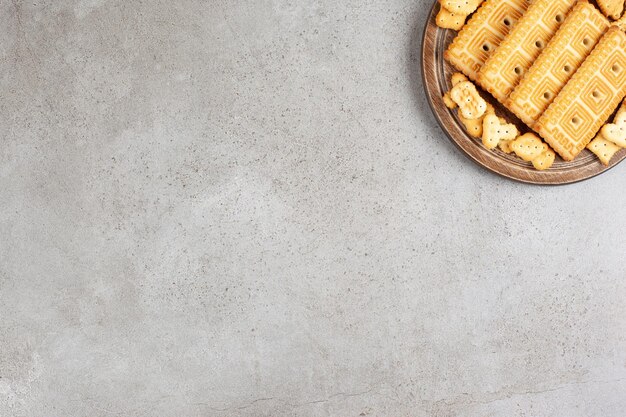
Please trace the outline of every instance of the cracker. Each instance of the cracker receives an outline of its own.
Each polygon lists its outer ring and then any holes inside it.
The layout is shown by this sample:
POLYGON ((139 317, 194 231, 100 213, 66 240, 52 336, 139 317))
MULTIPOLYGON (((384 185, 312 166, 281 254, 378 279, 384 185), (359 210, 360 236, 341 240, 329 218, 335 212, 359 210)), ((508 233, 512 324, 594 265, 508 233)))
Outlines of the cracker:
POLYGON ((524 76, 519 84, 511 94, 506 104, 508 108, 526 124, 531 127, 554 99, 580 66, 609 27, 609 21, 592 5, 586 1, 580 1, 572 10, 563 24, 545 49, 524 76))
POLYGON ((549 169, 553 164, 555 160, 556 154, 552 149, 549 148, 536 158, 531 161, 533 165, 536 170, 541 171, 549 169))
MULTIPOLYGON (((468 78, 463 74, 458 72, 451 75, 451 83, 453 87, 462 82, 468 81, 468 78)), ((456 103, 452 99, 449 90, 443 97, 444 104, 450 109, 454 109, 458 107, 456 103)))
POLYGON ((457 104, 453 101, 450 95, 450 92, 447 92, 443 97, 443 101, 447 108, 448 107, 449 109, 453 109, 457 108, 457 104))
POLYGON ((626 31, 626 14, 623 16, 618 20, 614 22, 613 21, 613 25, 617 26, 624 31, 626 31))
POLYGON ((513 140, 519 133, 516 126, 513 124, 504 124, 495 114, 489 114, 485 116, 483 123, 483 132, 482 139, 484 146, 488 149, 493 149, 497 147, 500 141, 505 140, 513 140))
POLYGON ((467 119, 459 114, 459 118, 465 127, 466 130, 469 135, 475 138, 481 138, 483 130, 483 121, 484 117, 476 119, 467 119))
POLYGON ((514 140, 510 145, 515 154, 527 162, 531 162, 549 149, 549 147, 538 137, 533 133, 527 133, 514 140))
POLYGON ((464 74, 457 72, 458 73, 454 73, 451 77, 451 82, 453 86, 455 86, 461 82, 468 81, 468 79, 464 74))
POLYGON ((528 7, 529 0, 486 0, 472 16, 450 45, 444 54, 445 59, 471 79, 475 81, 478 72, 487 59, 508 33, 528 7))
POLYGON ((478 7, 483 0, 439 0, 440 5, 444 8, 451 12, 457 13, 463 15, 468 15, 474 12, 478 7))
POLYGON ((498 146, 500 149, 502 151, 507 154, 509 154, 513 153, 513 151, 510 146, 513 141, 514 140, 501 140, 498 145, 498 146))
POLYGON ((603 138, 623 148, 626 148, 626 110, 620 109, 617 114, 613 123, 607 124, 602 127, 601 132, 603 138))
POLYGON ((608 166, 612 158, 621 148, 613 143, 603 138, 600 133, 595 139, 588 144, 587 148, 597 156, 601 161, 604 165, 608 166))
POLYGON ((465 119, 462 115, 458 115, 460 120, 464 125, 469 135, 475 138, 482 138, 483 132, 483 123, 484 117, 488 114, 495 114, 495 110, 491 104, 487 103, 487 109, 484 116, 478 119, 465 119))
POLYGON ((624 0, 597 0, 598 5, 604 14, 611 19, 615 20, 619 19, 622 14, 624 10, 624 0))
POLYGON ((484 115, 487 108, 487 104, 477 91, 475 85, 468 81, 464 81, 454 86, 450 93, 451 98, 459 107, 459 114, 468 119, 477 119, 484 115))
POLYGON ((454 12, 448 11, 445 7, 440 7, 440 10, 436 17, 436 23, 438 27, 446 29, 451 29, 457 31, 461 30, 465 23, 466 15, 460 14, 454 12))
POLYGON ((618 27, 613 26, 604 35, 590 55, 533 127, 564 160, 571 161, 582 151, 626 95, 626 35, 618 27))
POLYGON ((504 39, 496 50, 487 60, 477 76, 476 82, 502 103, 506 103, 507 98, 520 81, 523 75, 531 66, 564 21, 567 14, 574 5, 577 0, 534 0, 526 12, 512 30, 510 34, 504 39))

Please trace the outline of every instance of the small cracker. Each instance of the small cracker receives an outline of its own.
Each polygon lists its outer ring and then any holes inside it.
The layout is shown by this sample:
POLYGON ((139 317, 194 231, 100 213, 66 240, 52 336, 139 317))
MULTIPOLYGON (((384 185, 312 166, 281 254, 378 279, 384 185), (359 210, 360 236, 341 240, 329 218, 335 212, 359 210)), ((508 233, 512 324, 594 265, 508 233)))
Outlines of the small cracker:
POLYGON ((468 15, 474 12, 478 7, 483 0, 439 0, 440 5, 448 10, 448 11, 464 15, 468 15))
POLYGON ((501 140, 498 145, 498 146, 500 149, 502 151, 507 154, 509 154, 513 153, 511 146, 510 146, 513 141, 514 140, 501 140))
POLYGON ((527 133, 514 140, 510 145, 515 154, 527 162, 531 162, 549 149, 549 148, 538 136, 533 133, 527 133))
POLYGON ((466 130, 469 135, 475 138, 481 138, 483 131, 483 117, 476 119, 467 119, 463 117, 463 116, 459 114, 459 119, 464 125, 466 130))
POLYGON ((624 10, 624 0, 597 0, 598 5, 604 14, 606 16, 614 20, 618 20, 622 14, 624 10))
POLYGON ((450 94, 452 99, 459 107, 459 112, 465 119, 477 119, 481 117, 485 114, 487 107, 486 101, 481 97, 476 88, 471 82, 466 81, 458 84, 451 90, 450 94))
POLYGON ((466 15, 463 15, 448 11, 445 7, 440 7, 440 10, 436 18, 436 23, 438 27, 446 29, 451 29, 457 31, 461 30, 465 23, 466 15))
POLYGON ((519 133, 516 126, 512 124, 503 124, 496 114, 487 114, 483 121, 483 132, 482 139, 484 146, 488 149, 493 149, 497 147, 500 141, 505 140, 513 140, 519 133))
POLYGON ((626 14, 623 16, 618 20, 614 22, 613 21, 613 25, 617 26, 622 30, 626 31, 626 14))
POLYGON ((482 138, 483 132, 483 123, 484 117, 488 114, 495 114, 495 110, 493 106, 489 103, 487 103, 487 109, 484 116, 478 119, 465 119, 462 115, 458 115, 460 120, 464 125, 468 134, 475 138, 482 138))
POLYGON ((537 171, 541 171, 549 169, 553 164, 555 160, 556 155, 554 151, 550 148, 549 148, 536 158, 532 160, 533 165, 537 171))
POLYGON ((603 138, 600 133, 595 139, 588 144, 587 148, 597 156, 605 166, 608 166, 612 158, 621 148, 613 143, 603 138))
POLYGON ((453 86, 455 86, 461 82, 468 81, 469 81, 467 77, 463 74, 459 72, 455 73, 451 76, 451 82, 453 86))
POLYGON ((443 101, 447 108, 452 109, 453 109, 457 108, 457 104, 453 101, 450 95, 450 92, 447 92, 443 97, 443 101))
POLYGON ((614 123, 609 123, 602 127, 601 132, 603 138, 623 148, 626 148, 626 111, 620 109, 617 114, 614 123))

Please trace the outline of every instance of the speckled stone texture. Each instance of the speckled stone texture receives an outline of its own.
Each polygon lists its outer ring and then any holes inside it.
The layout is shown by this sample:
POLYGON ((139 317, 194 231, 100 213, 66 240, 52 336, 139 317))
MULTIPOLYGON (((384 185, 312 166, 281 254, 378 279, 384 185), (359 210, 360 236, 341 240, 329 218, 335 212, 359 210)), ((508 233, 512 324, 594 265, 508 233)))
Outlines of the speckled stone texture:
POLYGON ((466 417, 624 417, 626 407, 626 164, 583 184, 554 188, 528 186, 502 179, 472 164, 443 136, 424 99, 418 60, 422 29, 432 1, 423 0, 255 0, 0 0, 0 417, 226 417, 349 416, 466 417))

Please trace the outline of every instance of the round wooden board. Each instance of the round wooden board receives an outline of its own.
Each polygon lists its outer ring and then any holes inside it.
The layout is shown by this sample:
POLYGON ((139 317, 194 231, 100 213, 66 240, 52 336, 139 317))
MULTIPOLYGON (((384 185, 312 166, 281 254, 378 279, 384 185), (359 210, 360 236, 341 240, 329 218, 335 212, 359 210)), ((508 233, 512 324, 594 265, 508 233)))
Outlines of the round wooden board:
MULTIPOLYGON (((424 87, 428 101, 434 114, 445 133, 469 158, 485 168, 511 179, 527 183, 547 185, 556 185, 567 184, 585 180, 605 172, 626 159, 626 148, 614 156, 609 167, 605 166, 590 151, 584 150, 573 162, 567 162, 558 157, 551 169, 537 172, 532 165, 513 155, 509 155, 497 149, 493 151, 487 150, 479 139, 475 139, 468 135, 456 112, 447 108, 443 102, 442 96, 451 88, 450 77, 456 70, 444 60, 443 53, 456 35, 455 31, 442 29, 436 26, 436 15, 439 10, 439 3, 435 1, 424 31, 422 50, 422 74, 424 87)), ((481 91, 481 95, 493 104, 498 115, 517 125, 521 132, 530 131, 520 120, 501 105, 488 93, 481 91)))

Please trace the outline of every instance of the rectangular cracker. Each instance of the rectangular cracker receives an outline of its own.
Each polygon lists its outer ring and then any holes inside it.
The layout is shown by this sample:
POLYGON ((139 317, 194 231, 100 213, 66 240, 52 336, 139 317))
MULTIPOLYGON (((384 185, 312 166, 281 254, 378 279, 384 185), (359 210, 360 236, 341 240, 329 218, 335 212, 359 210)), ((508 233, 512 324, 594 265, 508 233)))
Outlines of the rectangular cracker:
POLYGON ((502 103, 505 103, 507 98, 521 79, 523 75, 531 66, 564 21, 567 14, 574 5, 577 0, 534 0, 526 12, 504 40, 488 59, 480 70, 476 81, 502 103))
POLYGON ((444 53, 445 59, 475 82, 478 72, 489 56, 496 48, 527 9, 530 0, 486 0, 465 25, 444 53))
POLYGON ((616 26, 612 26, 601 39, 589 56, 533 127, 565 161, 571 161, 581 152, 604 124, 626 95, 626 34, 616 26))
POLYGON ((531 127, 546 109, 591 52, 604 33, 608 30, 610 23, 595 7, 585 0, 581 0, 572 10, 565 21, 543 52, 523 77, 520 83, 514 90, 507 101, 506 106, 524 122, 531 127))

